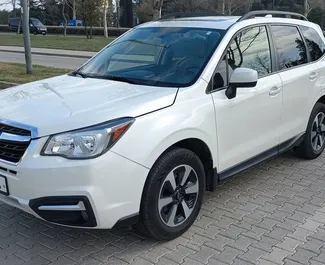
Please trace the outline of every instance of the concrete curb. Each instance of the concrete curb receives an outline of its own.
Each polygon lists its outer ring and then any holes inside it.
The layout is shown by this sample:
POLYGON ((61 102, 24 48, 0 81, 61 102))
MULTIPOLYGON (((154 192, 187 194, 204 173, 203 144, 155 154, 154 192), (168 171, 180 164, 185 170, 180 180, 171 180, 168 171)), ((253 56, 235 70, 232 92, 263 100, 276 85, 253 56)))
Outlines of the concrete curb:
MULTIPOLYGON (((92 56, 80 55, 76 55, 64 54, 54 53, 38 52, 32 51, 32 54, 37 55, 53 56, 60 57, 78 58, 85 59, 90 59, 91 57, 92 56)), ((24 54, 24 51, 10 50, 8 50, 0 49, 0 53, 1 52, 15 53, 24 54)))
POLYGON ((1 81, 0 82, 0 89, 4 89, 18 85, 19 84, 5 82, 1 81))

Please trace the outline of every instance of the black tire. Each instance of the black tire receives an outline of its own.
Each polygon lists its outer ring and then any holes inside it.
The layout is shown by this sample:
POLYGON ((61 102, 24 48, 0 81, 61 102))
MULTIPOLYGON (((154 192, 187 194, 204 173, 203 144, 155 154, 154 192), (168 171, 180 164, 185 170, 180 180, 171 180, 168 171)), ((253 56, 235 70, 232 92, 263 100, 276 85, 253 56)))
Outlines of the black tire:
POLYGON ((323 152, 325 147, 324 143, 321 148, 319 150, 315 150, 313 147, 312 142, 312 133, 314 121, 317 116, 321 113, 325 114, 325 105, 319 102, 315 104, 315 105, 310 116, 310 117, 307 128, 304 138, 303 142, 298 146, 294 148, 295 153, 300 157, 305 159, 309 159, 310 160, 315 159, 320 156, 323 152))
MULTIPOLYGON (((144 189, 142 197, 139 222, 137 226, 140 231, 155 239, 164 241, 176 238, 185 232, 195 221, 200 210, 205 189, 205 176, 203 164, 196 154, 186 149, 179 148, 175 148, 162 155, 156 162, 150 171, 144 189), (196 173, 195 177, 198 184, 198 191, 195 196, 196 200, 191 209, 192 213, 188 215, 187 220, 185 217, 182 223, 175 227, 171 227, 167 225, 164 222, 159 211, 158 203, 161 190, 163 185, 165 185, 168 174, 178 167, 182 168, 183 165, 191 167, 193 170, 190 175, 196 173)), ((177 205, 174 201, 171 205, 177 205)), ((178 202, 178 205, 183 203, 178 202)))

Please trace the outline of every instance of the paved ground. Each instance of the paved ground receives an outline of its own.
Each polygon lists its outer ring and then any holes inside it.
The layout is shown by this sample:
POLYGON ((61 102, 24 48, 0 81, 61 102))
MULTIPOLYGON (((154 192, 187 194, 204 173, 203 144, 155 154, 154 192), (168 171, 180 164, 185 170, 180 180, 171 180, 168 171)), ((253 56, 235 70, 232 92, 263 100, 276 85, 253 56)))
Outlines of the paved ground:
POLYGON ((103 264, 122 265, 126 264, 141 265, 173 265, 177 264, 194 265, 254 264, 269 265, 279 264, 294 265, 304 264, 317 265, 325 264, 325 155, 314 161, 301 161, 288 153, 220 184, 216 191, 205 196, 205 202, 197 221, 188 232, 176 240, 165 243, 160 243, 144 238, 135 231, 118 230, 104 231, 77 230, 53 226, 38 220, 16 209, 0 203, 0 265, 38 265, 45 264, 60 265, 73 264, 94 265, 103 264))
MULTIPOLYGON (((94 55, 96 54, 92 52, 78 51, 62 50, 54 49, 32 48, 32 56, 33 64, 37 65, 41 65, 51 67, 69 69, 74 69, 81 65, 94 55)), ((0 62, 25 63, 24 47, 0 46, 0 62)))
MULTIPOLYGON (((78 58, 74 58, 58 56, 35 55, 34 55, 32 56, 33 64, 36 65, 41 65, 51 67, 67 69, 71 69, 72 70, 81 65, 88 60, 86 59, 78 58)), ((19 53, 1 52, 0 53, 0 62, 19 63, 25 63, 25 59, 24 54, 19 53)))

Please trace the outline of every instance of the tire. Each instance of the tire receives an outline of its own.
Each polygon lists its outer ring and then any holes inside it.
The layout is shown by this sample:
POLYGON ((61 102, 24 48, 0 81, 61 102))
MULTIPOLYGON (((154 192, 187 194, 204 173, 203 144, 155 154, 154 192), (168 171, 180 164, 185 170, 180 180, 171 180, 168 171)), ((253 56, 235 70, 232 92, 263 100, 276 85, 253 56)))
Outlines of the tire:
POLYGON ((314 107, 310 116, 310 117, 305 135, 303 142, 298 146, 294 148, 295 153, 300 157, 306 159, 315 159, 320 156, 323 152, 325 147, 325 104, 317 102, 314 107), (318 121, 316 124, 316 120, 318 121), (318 122, 318 127, 317 125, 318 122))
POLYGON ((194 222, 200 210, 205 189, 205 176, 203 164, 196 154, 186 149, 179 148, 175 148, 162 155, 156 162, 150 171, 145 186, 142 197, 138 229, 151 237, 155 239, 164 241, 176 238, 185 232, 194 222), (170 218, 174 214, 175 212, 175 218, 170 218), (172 186, 173 178, 175 182, 172 186), (184 176, 187 176, 183 182, 184 176), (179 187, 176 189, 171 187, 179 187), (191 174, 184 174, 187 172, 191 174))

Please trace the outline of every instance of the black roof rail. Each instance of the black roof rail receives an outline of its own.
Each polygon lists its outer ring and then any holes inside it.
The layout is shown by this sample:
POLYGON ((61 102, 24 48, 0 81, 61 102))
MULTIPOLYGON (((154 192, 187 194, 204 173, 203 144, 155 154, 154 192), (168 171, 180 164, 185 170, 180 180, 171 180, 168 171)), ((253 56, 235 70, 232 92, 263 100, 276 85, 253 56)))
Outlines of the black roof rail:
POLYGON ((174 13, 168 14, 164 16, 163 16, 159 19, 158 20, 172 19, 177 18, 183 18, 198 17, 215 16, 224 16, 213 12, 176 12, 174 13))
POLYGON ((249 12, 241 17, 238 21, 238 22, 241 21, 248 19, 254 18, 257 16, 265 16, 269 15, 284 16, 287 18, 290 18, 297 17, 298 19, 308 21, 308 19, 303 15, 298 13, 282 11, 266 10, 260 10, 258 11, 253 11, 249 12))

